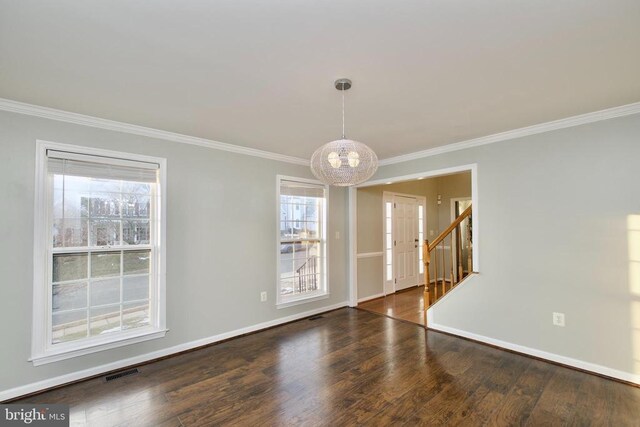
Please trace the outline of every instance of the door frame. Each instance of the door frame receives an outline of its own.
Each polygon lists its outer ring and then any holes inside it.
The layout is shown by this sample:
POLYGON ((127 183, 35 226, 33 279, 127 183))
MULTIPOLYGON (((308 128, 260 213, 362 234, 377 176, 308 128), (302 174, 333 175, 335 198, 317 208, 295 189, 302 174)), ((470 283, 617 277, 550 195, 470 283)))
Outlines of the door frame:
MULTIPOLYGON (((387 281, 386 270, 388 263, 386 240, 387 229, 386 220, 386 203, 394 203, 394 196, 412 198, 416 200, 416 206, 422 206, 424 214, 423 217, 423 231, 426 231, 427 218, 426 201, 426 197, 414 194, 404 193, 389 191, 383 191, 382 204, 382 236, 383 248, 382 252, 383 256, 382 286, 384 295, 392 294, 397 291, 396 287, 395 274, 397 270, 395 263, 395 256, 393 256, 394 249, 392 248, 392 278, 387 281)), ((420 270, 419 249, 416 253, 416 284, 410 286, 417 286, 421 284, 422 280, 420 276, 420 270)), ((392 216, 391 239, 395 240, 393 236, 393 226, 394 216, 393 218, 394 206, 392 209, 392 216)), ((418 214, 416 212, 416 218, 419 220, 418 214)))
POLYGON ((474 269, 476 271, 480 271, 480 252, 479 248, 480 236, 480 209, 478 189, 478 167, 477 163, 469 164, 445 168, 430 170, 404 175, 381 178, 348 188, 348 204, 349 208, 348 219, 348 263, 349 275, 348 279, 349 293, 349 306, 354 307, 358 305, 357 288, 357 189, 365 187, 388 184, 405 181, 411 181, 420 179, 431 178, 469 171, 471 172, 471 180, 473 212, 474 242, 475 249, 472 254, 474 269))

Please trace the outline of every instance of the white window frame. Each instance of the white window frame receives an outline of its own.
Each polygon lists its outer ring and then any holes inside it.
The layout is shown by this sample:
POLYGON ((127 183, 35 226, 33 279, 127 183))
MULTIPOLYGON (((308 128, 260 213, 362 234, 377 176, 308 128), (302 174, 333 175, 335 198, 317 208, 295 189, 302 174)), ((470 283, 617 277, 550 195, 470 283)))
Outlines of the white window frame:
POLYGON ((327 215, 329 208, 329 186, 317 180, 281 175, 277 175, 276 180, 276 272, 276 307, 279 309, 328 298, 330 294, 329 288, 328 253, 328 226, 327 215), (319 185, 324 188, 325 202, 324 208, 322 214, 322 234, 320 237, 323 254, 321 267, 322 271, 320 277, 321 283, 320 290, 292 297, 282 296, 280 290, 281 271, 280 270, 281 252, 280 254, 281 242, 280 234, 281 184, 282 181, 289 181, 319 185))
POLYGON ((30 361, 36 366, 149 340, 164 337, 166 333, 166 246, 164 242, 166 234, 166 159, 136 154, 125 153, 88 147, 63 144, 48 141, 36 140, 36 151, 34 221, 34 265, 32 347, 30 361), (86 155, 113 158, 115 164, 119 160, 155 163, 159 165, 159 179, 157 191, 158 206, 155 251, 155 281, 151 295, 155 294, 155 301, 151 325, 117 333, 109 334, 63 343, 52 344, 50 339, 51 321, 51 285, 50 281, 52 257, 51 244, 52 209, 49 205, 52 191, 47 172, 47 150, 57 150, 86 155))

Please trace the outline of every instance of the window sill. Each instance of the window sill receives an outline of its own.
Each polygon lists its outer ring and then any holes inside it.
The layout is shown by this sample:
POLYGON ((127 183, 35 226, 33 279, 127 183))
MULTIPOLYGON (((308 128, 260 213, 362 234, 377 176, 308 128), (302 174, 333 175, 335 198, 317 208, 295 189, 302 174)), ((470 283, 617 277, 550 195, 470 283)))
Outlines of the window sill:
POLYGON ((289 307, 316 301, 329 298, 330 295, 327 291, 327 293, 308 295, 310 296, 299 297, 295 299, 290 299, 280 302, 276 304, 277 309, 283 309, 289 307))
POLYGON ((159 338, 163 338, 168 330, 166 329, 153 329, 149 328, 124 335, 120 335, 117 337, 104 338, 87 343, 67 346, 57 349, 53 349, 37 356, 33 356, 29 359, 34 366, 38 366, 63 360, 81 356, 101 351, 159 338))

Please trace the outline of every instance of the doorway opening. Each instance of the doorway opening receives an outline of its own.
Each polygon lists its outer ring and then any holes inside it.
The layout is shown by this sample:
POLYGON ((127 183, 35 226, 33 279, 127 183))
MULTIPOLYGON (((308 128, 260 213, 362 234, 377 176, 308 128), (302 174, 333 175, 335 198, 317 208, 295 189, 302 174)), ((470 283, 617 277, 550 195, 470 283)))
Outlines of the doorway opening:
MULTIPOLYGON (((424 324, 425 305, 423 299, 425 281, 423 244, 425 240, 433 240, 452 223, 454 219, 477 199, 475 165, 398 178, 382 182, 372 182, 350 190, 351 232, 352 249, 351 278, 351 305, 403 320, 424 324)), ((457 246, 461 247, 463 256, 471 257, 466 265, 477 267, 477 251, 472 251, 470 235, 462 235, 448 246, 436 247, 436 250, 459 253, 457 246)), ((477 243, 477 208, 474 206, 474 247, 477 243)), ((437 282, 436 272, 431 272, 430 283, 437 282)))

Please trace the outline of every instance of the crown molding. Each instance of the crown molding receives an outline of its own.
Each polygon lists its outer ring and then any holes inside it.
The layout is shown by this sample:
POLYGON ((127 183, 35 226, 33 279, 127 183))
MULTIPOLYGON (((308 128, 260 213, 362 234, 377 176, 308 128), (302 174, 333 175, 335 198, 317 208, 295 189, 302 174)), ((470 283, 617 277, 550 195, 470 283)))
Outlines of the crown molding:
POLYGON ((309 160, 262 150, 230 144, 213 140, 185 135, 106 119, 25 103, 8 99, 0 98, 0 110, 49 119, 69 123, 137 135, 180 143, 198 146, 246 155, 295 164, 309 166, 309 160))
POLYGON ((626 116, 640 113, 640 102, 616 107, 557 120, 521 128, 486 136, 450 144, 425 150, 383 159, 379 161, 379 166, 389 165, 461 150, 518 138, 581 125, 613 118, 626 116))
MULTIPOLYGON (((0 98, 0 110, 39 117, 59 121, 137 135, 214 149, 305 166, 309 166, 309 160, 253 148, 245 147, 217 141, 110 120, 21 102, 8 99, 0 98)), ((420 151, 379 160, 379 166, 384 166, 461 150, 542 133, 581 125, 613 118, 626 116, 640 113, 640 102, 630 104, 575 116, 503 132, 420 151)))

